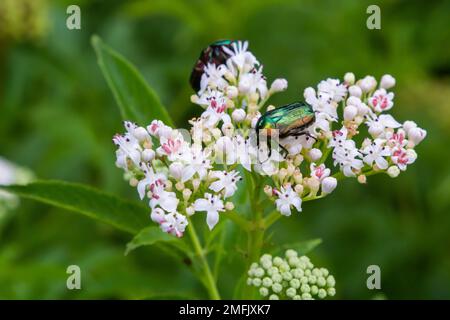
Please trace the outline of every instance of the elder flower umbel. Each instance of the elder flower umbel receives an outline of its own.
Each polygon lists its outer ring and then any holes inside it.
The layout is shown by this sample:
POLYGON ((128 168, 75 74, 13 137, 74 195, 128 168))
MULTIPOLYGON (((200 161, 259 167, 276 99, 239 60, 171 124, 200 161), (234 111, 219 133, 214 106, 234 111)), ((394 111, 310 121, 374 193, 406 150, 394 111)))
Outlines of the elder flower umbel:
POLYGON ((247 42, 236 41, 224 49, 229 58, 221 65, 207 64, 201 77, 200 90, 191 97, 191 101, 203 110, 198 117, 189 121, 190 127, 189 131, 172 128, 155 118, 146 128, 130 122, 124 122, 126 132, 113 138, 116 147, 116 165, 124 170, 131 186, 136 187, 140 198, 148 201, 152 219, 165 232, 181 237, 189 226, 189 216, 196 214, 203 214, 210 230, 219 223, 221 216, 236 211, 237 215, 247 216, 246 212, 239 212, 234 202, 235 192, 243 186, 241 182, 245 170, 253 177, 264 177, 264 184, 259 186, 273 203, 273 207, 280 216, 289 216, 302 211, 303 202, 321 198, 333 192, 342 178, 357 178, 359 182, 367 182, 366 177, 375 173, 385 173, 391 177, 396 177, 417 159, 415 148, 426 136, 426 131, 411 121, 399 122, 389 112, 395 107, 394 94, 391 90, 396 80, 390 75, 382 76, 379 87, 374 76, 366 76, 358 80, 353 73, 347 73, 343 80, 331 78, 320 81, 316 88, 310 87, 304 90, 303 99, 311 105, 315 113, 315 121, 307 130, 308 134, 298 137, 290 136, 280 140, 271 135, 273 151, 269 152, 266 142, 256 146, 255 125, 262 114, 277 107, 266 103, 273 94, 286 90, 288 83, 284 78, 275 79, 269 86, 261 64, 249 50, 247 42), (287 155, 280 151, 278 144, 287 150, 287 155))

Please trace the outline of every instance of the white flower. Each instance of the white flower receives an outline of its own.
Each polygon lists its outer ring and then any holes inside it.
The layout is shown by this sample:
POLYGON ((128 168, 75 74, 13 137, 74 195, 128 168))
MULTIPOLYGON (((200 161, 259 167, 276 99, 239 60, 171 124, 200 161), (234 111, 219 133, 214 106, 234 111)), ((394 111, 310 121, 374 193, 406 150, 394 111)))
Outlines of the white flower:
POLYGON ((117 167, 122 168, 128 172, 128 159, 132 161, 135 166, 139 166, 141 160, 141 156, 142 148, 139 144, 138 140, 135 137, 128 133, 123 136, 118 134, 113 137, 113 143, 120 148, 116 152, 116 159, 117 157, 116 163, 117 167))
POLYGON ((294 191, 290 185, 289 184, 286 188, 282 187, 280 191, 275 191, 278 196, 278 198, 276 201, 277 210, 283 215, 288 216, 292 215, 291 214, 291 206, 294 206, 300 213, 302 210, 301 205, 302 201, 298 194, 294 191))
POLYGON ((175 161, 183 157, 185 153, 189 151, 189 147, 186 141, 185 143, 183 136, 176 130, 173 130, 169 136, 162 136, 160 139, 160 147, 157 148, 156 152, 160 155, 167 156, 170 161, 175 161))
POLYGON ((187 164, 183 171, 182 176, 182 182, 185 182, 193 177, 197 173, 200 179, 203 180, 207 173, 207 169, 211 168, 210 159, 209 161, 207 153, 199 148, 193 147, 191 152, 187 153, 186 156, 185 161, 187 164))
POLYGON ((223 202, 220 198, 209 193, 205 193, 204 198, 198 199, 194 202, 194 207, 195 211, 203 211, 207 212, 207 223, 210 230, 212 230, 217 223, 219 219, 219 212, 225 211, 223 202))
POLYGON ((325 177, 322 181, 321 185, 322 193, 324 194, 328 194, 332 192, 336 188, 337 184, 337 179, 333 177, 325 177))
POLYGON ((224 189, 224 198, 230 197, 234 194, 237 189, 237 181, 241 180, 239 173, 234 170, 230 172, 222 171, 214 171, 210 174, 211 178, 219 179, 213 182, 208 188, 212 190, 217 193, 224 189))
POLYGON ((395 86, 396 81, 395 78, 388 74, 386 74, 382 76, 380 83, 380 87, 385 89, 389 89, 395 86))
POLYGON ((227 65, 232 71, 234 68, 234 66, 238 68, 239 71, 243 72, 247 72, 251 70, 255 66, 253 65, 259 64, 255 57, 251 52, 247 51, 248 47, 248 42, 246 41, 243 42, 239 41, 237 43, 235 42, 232 43, 232 49, 226 48, 228 47, 223 47, 223 50, 231 57, 227 61, 227 65))
POLYGON ((142 127, 138 127, 135 123, 133 123, 130 121, 124 121, 124 127, 126 128, 127 132, 134 136, 139 142, 141 142, 145 140, 150 138, 149 134, 146 129, 142 127))
POLYGON ((378 116, 372 113, 373 114, 368 114, 365 116, 366 120, 366 124, 369 128, 368 130, 371 135, 375 138, 382 135, 385 132, 386 128, 397 128, 401 126, 401 124, 396 121, 391 115, 387 114, 382 114, 378 116))
POLYGON ((344 84, 340 84, 340 81, 337 79, 328 79, 320 82, 318 86, 319 96, 321 95, 319 94, 324 94, 328 96, 333 100, 337 102, 341 102, 347 93, 347 90, 344 84))
POLYGON ((387 93, 385 89, 381 87, 381 89, 376 90, 372 96, 368 99, 369 103, 370 106, 377 112, 381 112, 386 111, 392 108, 393 107, 393 103, 394 93, 391 92, 387 93))
POLYGON ((271 85, 270 91, 274 93, 283 91, 287 89, 288 85, 288 83, 286 79, 275 79, 271 85))
POLYGON ((337 110, 337 102, 333 101, 333 97, 329 94, 324 92, 319 92, 317 97, 313 88, 309 87, 309 88, 305 89, 304 93, 305 101, 312 106, 314 111, 324 113, 330 116, 331 118, 336 119, 338 118, 336 108, 337 110))
POLYGON ((379 169, 387 169, 388 165, 387 159, 383 158, 391 155, 391 151, 384 144, 386 140, 376 139, 374 141, 363 149, 362 153, 366 155, 362 158, 364 162, 371 166, 375 163, 379 169))
POLYGON ((141 169, 143 172, 145 176, 142 180, 140 180, 137 186, 137 188, 141 201, 144 197, 148 187, 150 187, 158 182, 160 184, 164 184, 167 179, 165 175, 161 173, 155 173, 152 167, 151 167, 144 163, 141 164, 141 169))
POLYGON ((326 168, 324 164, 320 164, 318 167, 315 163, 311 163, 310 168, 311 173, 311 177, 317 178, 320 182, 321 181, 330 175, 330 169, 326 168))
POLYGON ((178 162, 174 162, 169 165, 169 172, 171 176, 177 180, 181 180, 182 175, 184 166, 180 163, 178 162))
POLYGON ((164 189, 164 184, 157 180, 154 184, 150 185, 151 198, 149 204, 152 209, 156 208, 158 206, 168 212, 175 212, 177 208, 179 201, 174 192, 169 192, 164 189))
POLYGON ((217 65, 209 63, 204 67, 204 72, 202 75, 200 85, 200 93, 204 92, 207 86, 208 87, 216 88, 222 91, 227 85, 228 87, 228 83, 223 77, 227 71, 226 65, 217 65))
POLYGON ((355 175, 355 170, 358 171, 364 166, 363 161, 357 158, 362 156, 355 146, 355 142, 352 140, 347 140, 343 142, 343 147, 336 147, 333 152, 334 166, 339 165, 344 175, 348 177, 351 177, 355 175))
POLYGON ((251 72, 242 74, 239 78, 239 83, 238 87, 240 92, 247 94, 252 94, 258 92, 261 98, 265 98, 268 92, 266 80, 262 73, 262 66, 260 66, 259 69, 253 68, 251 72))
POLYGON ((410 129, 408 132, 408 139, 414 143, 414 145, 416 145, 420 143, 426 136, 427 134, 426 130, 422 129, 418 127, 417 127, 410 129))
POLYGON ((165 215, 164 219, 160 224, 161 229, 165 232, 173 235, 178 237, 182 237, 186 227, 188 224, 187 218, 183 215, 180 214, 176 212, 172 212, 165 215))
POLYGON ((224 97, 219 98, 212 98, 207 109, 203 112, 201 116, 204 121, 203 125, 208 128, 212 128, 216 126, 221 119, 225 123, 229 123, 231 120, 230 116, 225 112, 227 108, 226 102, 224 97))
POLYGON ((235 161, 243 166, 247 171, 251 171, 251 164, 253 163, 253 159, 256 159, 257 155, 257 151, 255 147, 253 147, 249 140, 240 135, 233 136, 233 141, 235 153, 235 161))

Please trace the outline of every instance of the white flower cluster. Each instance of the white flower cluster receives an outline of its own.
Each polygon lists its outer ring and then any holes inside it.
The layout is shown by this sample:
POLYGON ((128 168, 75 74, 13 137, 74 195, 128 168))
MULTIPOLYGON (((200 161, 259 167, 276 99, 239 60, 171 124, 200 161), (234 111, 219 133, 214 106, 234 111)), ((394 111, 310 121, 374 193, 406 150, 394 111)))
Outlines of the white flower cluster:
POLYGON ((164 231, 181 237, 188 223, 187 217, 198 211, 206 211, 208 227, 213 228, 219 220, 219 213, 234 208, 231 198, 238 186, 240 167, 253 173, 270 177, 270 182, 264 188, 266 195, 273 200, 280 213, 289 217, 292 209, 302 211, 302 202, 322 197, 332 192, 336 187, 340 173, 349 177, 357 176, 359 182, 365 182, 366 176, 375 172, 385 172, 392 177, 396 176, 417 158, 414 148, 426 135, 426 131, 420 128, 413 122, 407 121, 402 125, 385 112, 393 107, 393 93, 388 91, 395 83, 395 79, 388 75, 383 76, 378 87, 375 78, 368 76, 356 82, 353 73, 347 73, 343 80, 329 79, 319 82, 317 89, 307 88, 304 92, 304 98, 315 110, 315 121, 308 127, 306 135, 294 137, 288 137, 275 142, 288 151, 287 156, 282 156, 278 149, 268 150, 266 142, 256 146, 255 127, 261 113, 276 108, 272 105, 264 106, 270 96, 287 88, 287 80, 277 78, 268 88, 266 79, 262 72, 262 65, 248 49, 248 42, 235 41, 221 49, 229 56, 224 64, 206 63, 201 79, 199 91, 190 100, 204 109, 200 117, 189 120, 191 127, 189 132, 170 128, 160 121, 155 120, 146 128, 125 121, 126 134, 116 135, 113 140, 117 146, 117 165, 126 171, 131 184, 137 188, 141 198, 148 197, 152 212, 151 217, 164 231), (363 123, 368 127, 368 135, 358 146, 355 140, 363 123), (330 152, 338 171, 333 173, 326 165, 330 152))
POLYGON ((299 256, 295 250, 290 249, 285 252, 285 258, 277 257, 273 257, 268 254, 264 254, 260 259, 259 263, 253 263, 248 272, 249 278, 246 280, 248 285, 259 287, 259 292, 262 296, 271 300, 287 299, 300 300, 323 299, 329 296, 334 296, 336 292, 335 287, 335 280, 326 268, 318 268, 313 265, 307 256, 299 256))
POLYGON ((312 88, 307 88, 304 93, 305 100, 312 105, 322 123, 318 131, 317 125, 310 130, 315 130, 316 136, 328 142, 328 147, 333 149, 332 154, 334 165, 339 167, 344 175, 348 177, 357 176, 360 182, 365 182, 366 173, 385 171, 392 177, 396 177, 402 171, 406 170, 407 166, 415 161, 417 157, 414 147, 426 137, 426 131, 420 128, 413 121, 407 121, 402 124, 396 121, 392 115, 385 113, 394 106, 393 99, 395 93, 386 91, 395 86, 395 79, 389 75, 383 76, 378 87, 376 79, 371 76, 367 76, 355 82, 355 76, 351 73, 346 73, 343 83, 335 79, 329 79, 319 83, 317 91, 312 88), (367 127, 369 136, 363 140, 359 148, 354 140, 360 133, 360 126, 363 122, 367 127), (342 106, 342 117, 340 123, 337 110, 341 102, 342 106), (332 126, 334 122, 338 122, 338 129, 333 131, 332 126))

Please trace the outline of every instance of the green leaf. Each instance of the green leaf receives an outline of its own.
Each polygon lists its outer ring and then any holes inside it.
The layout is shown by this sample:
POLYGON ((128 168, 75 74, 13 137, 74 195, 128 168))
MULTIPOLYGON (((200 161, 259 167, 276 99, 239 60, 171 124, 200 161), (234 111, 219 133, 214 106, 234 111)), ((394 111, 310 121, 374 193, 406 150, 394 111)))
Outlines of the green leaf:
POLYGON ((283 254, 285 250, 290 249, 297 251, 299 255, 306 255, 322 243, 322 239, 318 238, 314 239, 312 239, 304 241, 296 242, 282 245, 282 246, 275 249, 274 253, 279 254, 283 254))
POLYGON ((149 225, 149 220, 148 215, 150 210, 147 208, 138 204, 101 191, 85 185, 78 184, 59 181, 39 181, 26 185, 22 185, 0 186, 0 190, 2 189, 20 196, 38 201, 58 207, 76 212, 109 224, 119 229, 132 233, 135 233, 149 225))
POLYGON ((146 246, 155 244, 159 242, 170 242, 176 240, 180 240, 174 236, 168 234, 164 232, 159 228, 155 226, 150 226, 142 230, 127 244, 125 254, 126 256, 131 251, 141 246, 146 246))
POLYGON ((121 113, 123 119, 132 121, 142 125, 148 124, 154 119, 162 120, 166 125, 173 126, 173 123, 165 108, 152 88, 150 88, 143 77, 133 65, 121 55, 108 46, 97 36, 93 36, 91 41, 97 55, 98 63, 109 86, 110 87, 119 106, 121 113))

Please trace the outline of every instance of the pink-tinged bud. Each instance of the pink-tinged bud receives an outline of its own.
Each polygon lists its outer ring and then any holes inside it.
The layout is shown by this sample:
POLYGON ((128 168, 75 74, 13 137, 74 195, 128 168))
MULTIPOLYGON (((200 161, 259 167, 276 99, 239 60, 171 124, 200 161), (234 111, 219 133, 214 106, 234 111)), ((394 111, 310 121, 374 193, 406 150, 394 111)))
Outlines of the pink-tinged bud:
POLYGON ((427 135, 427 131, 418 127, 417 127, 410 129, 408 132, 408 137, 409 141, 413 142, 415 146, 416 145, 419 144, 426 136, 427 135))
POLYGON ((273 193, 272 187, 268 185, 265 185, 264 188, 264 193, 269 197, 273 196, 272 195, 272 191, 273 193))
POLYGON ((232 119, 237 123, 239 123, 245 120, 246 116, 246 112, 242 109, 238 108, 240 109, 235 109, 232 113, 232 119))
POLYGON ((412 128, 416 128, 417 126, 417 124, 413 121, 408 121, 410 120, 403 122, 403 129, 408 133, 412 128))
POLYGON ((226 210, 229 211, 233 210, 234 208, 234 204, 231 202, 226 202, 225 207, 226 210))
POLYGON ((286 79, 280 79, 282 78, 274 80, 274 81, 271 86, 270 91, 274 93, 283 91, 287 89, 288 83, 286 79))
POLYGON ((148 162, 154 159, 155 158, 155 154, 154 150, 150 149, 145 149, 142 153, 142 160, 146 162, 148 162))
POLYGON ((360 175, 357 177, 357 181, 361 184, 366 184, 367 182, 367 177, 364 175, 360 175))
POLYGON ((160 208, 157 208, 153 209, 150 216, 152 221, 153 221, 160 224, 165 221, 165 215, 164 211, 160 208))
POLYGON ((322 153, 321 150, 317 149, 318 148, 314 148, 309 151, 309 155, 312 160, 312 161, 316 161, 320 159, 322 157, 322 153))
POLYGON ((177 180, 181 180, 183 169, 183 165, 179 163, 172 163, 169 167, 169 171, 171 176, 177 180))
POLYGON ((337 185, 337 179, 333 177, 327 177, 323 179, 321 184, 322 192, 322 193, 327 194, 333 192, 337 185))
POLYGON ((393 88, 391 87, 395 86, 396 82, 395 78, 388 74, 384 75, 383 75, 380 82, 380 87, 386 89, 393 88))
POLYGON ((344 120, 350 121, 354 119, 358 113, 358 109, 354 106, 353 105, 349 105, 344 108, 344 120))
POLYGON ((296 184, 294 188, 294 190, 298 195, 302 195, 302 194, 304 190, 304 188, 302 184, 296 184))

